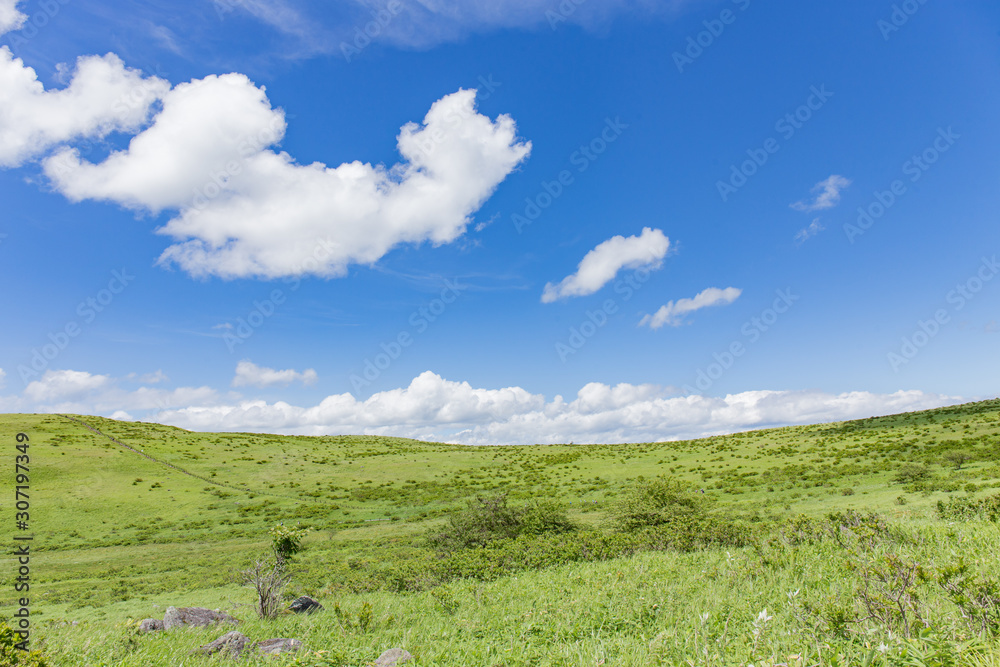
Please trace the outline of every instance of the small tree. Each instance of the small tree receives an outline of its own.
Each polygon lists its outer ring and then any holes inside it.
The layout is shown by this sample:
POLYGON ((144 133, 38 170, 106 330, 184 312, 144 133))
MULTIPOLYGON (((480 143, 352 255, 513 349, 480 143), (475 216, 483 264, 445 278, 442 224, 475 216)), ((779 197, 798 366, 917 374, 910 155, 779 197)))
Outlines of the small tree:
POLYGON ((302 540, 308 534, 309 530, 305 528, 284 526, 281 522, 269 530, 272 540, 272 549, 277 563, 283 565, 288 559, 288 558, 302 550, 302 540))
POLYGON ((256 599, 255 610, 261 619, 272 619, 277 616, 283 605, 283 592, 291 577, 285 568, 283 560, 271 563, 262 558, 257 558, 251 567, 239 573, 239 580, 242 585, 253 587, 256 593, 256 599))
POLYGON ((967 450, 953 450, 944 454, 943 458, 946 462, 955 466, 955 470, 960 470, 965 463, 973 459, 973 453, 967 450))

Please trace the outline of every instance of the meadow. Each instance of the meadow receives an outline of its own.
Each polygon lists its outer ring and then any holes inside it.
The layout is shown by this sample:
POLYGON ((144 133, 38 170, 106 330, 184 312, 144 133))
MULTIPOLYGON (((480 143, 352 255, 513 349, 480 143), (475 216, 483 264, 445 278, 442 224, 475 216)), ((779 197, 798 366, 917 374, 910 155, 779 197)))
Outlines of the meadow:
MULTIPOLYGON (((138 634, 135 620, 161 616, 168 605, 221 608, 243 620, 239 630, 254 639, 295 636, 306 644, 298 654, 244 664, 365 665, 394 645, 411 651, 416 665, 1000 665, 1000 592, 996 569, 1000 543, 1000 400, 833 424, 769 429, 688 441, 626 444, 472 447, 372 436, 313 437, 190 432, 166 426, 76 415, 0 415, 0 434, 9 459, 3 522, 5 544, 13 544, 15 434, 26 433, 30 444, 32 643, 52 665, 208 665, 225 661, 189 653, 225 632, 216 628, 138 634), (326 606, 319 614, 260 619, 253 613, 254 592, 236 583, 237 573, 271 548, 270 530, 277 524, 309 530, 291 561, 286 601, 307 593, 326 606)), ((15 567, 9 558, 1 573, 0 616, 16 610, 15 567)))

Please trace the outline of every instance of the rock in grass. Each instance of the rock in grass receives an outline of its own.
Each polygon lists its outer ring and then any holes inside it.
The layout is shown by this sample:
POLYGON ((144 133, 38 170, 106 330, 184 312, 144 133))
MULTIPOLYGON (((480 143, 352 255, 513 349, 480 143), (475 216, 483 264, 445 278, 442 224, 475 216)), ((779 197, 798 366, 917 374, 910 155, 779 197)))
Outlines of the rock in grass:
POLYGON ((194 651, 211 655, 219 652, 223 652, 232 657, 239 657, 243 652, 249 640, 246 636, 236 631, 230 631, 209 644, 204 645, 194 651))
POLYGON ((201 627, 223 622, 238 624, 239 620, 221 611, 195 607, 187 608, 176 608, 171 606, 167 609, 163 621, 163 629, 168 630, 175 627, 188 626, 201 627))
POLYGON ((289 610, 295 613, 311 613, 322 610, 323 606, 316 600, 308 596, 300 596, 290 605, 289 610))
POLYGON ((302 642, 296 639, 282 638, 277 638, 256 642, 256 649, 265 655, 277 655, 282 653, 298 651, 302 646, 302 642))
POLYGON ((164 630, 164 623, 161 619, 148 618, 141 621, 139 625, 139 632, 146 633, 164 630))
POLYGON ((405 650, 398 648, 392 648, 382 653, 374 663, 375 667, 392 667, 398 664, 411 660, 413 656, 405 650))

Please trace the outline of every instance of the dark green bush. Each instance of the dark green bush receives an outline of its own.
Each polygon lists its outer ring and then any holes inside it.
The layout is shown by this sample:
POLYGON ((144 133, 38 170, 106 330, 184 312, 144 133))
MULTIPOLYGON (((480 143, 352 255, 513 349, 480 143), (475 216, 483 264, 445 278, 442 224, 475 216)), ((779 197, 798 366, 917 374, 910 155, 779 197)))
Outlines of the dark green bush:
POLYGON ((487 546, 498 541, 516 538, 521 535, 540 535, 550 533, 563 533, 572 531, 577 528, 568 518, 565 508, 557 503, 545 500, 537 501, 524 506, 512 506, 508 504, 506 492, 488 497, 477 497, 468 503, 467 507, 450 515, 445 529, 430 536, 430 542, 434 547, 447 551, 487 546))
POLYGON ((29 651, 24 651, 16 647, 20 639, 6 621, 0 621, 0 667, 51 667, 52 663, 39 651, 35 650, 29 651))

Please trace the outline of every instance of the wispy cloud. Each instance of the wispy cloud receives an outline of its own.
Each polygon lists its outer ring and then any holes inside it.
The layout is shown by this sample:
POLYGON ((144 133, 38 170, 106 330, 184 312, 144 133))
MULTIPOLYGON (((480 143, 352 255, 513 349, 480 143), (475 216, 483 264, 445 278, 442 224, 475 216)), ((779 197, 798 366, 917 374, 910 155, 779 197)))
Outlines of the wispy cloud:
POLYGON ((810 238, 816 235, 825 229, 818 217, 811 222, 809 226, 798 231, 795 236, 796 245, 800 245, 810 238))
POLYGON ((799 211, 808 212, 832 208, 839 203, 842 191, 850 185, 852 181, 840 175, 834 174, 814 186, 810 191, 816 195, 812 201, 804 200, 790 204, 791 208, 799 211))
POLYGON ((652 329, 658 329, 664 326, 678 327, 683 323, 684 317, 688 314, 707 307, 727 305, 733 303, 742 293, 742 289, 731 287, 723 289, 711 287, 702 291, 692 298, 683 298, 676 301, 671 301, 658 309, 656 313, 645 315, 640 321, 638 326, 648 326, 652 329))

